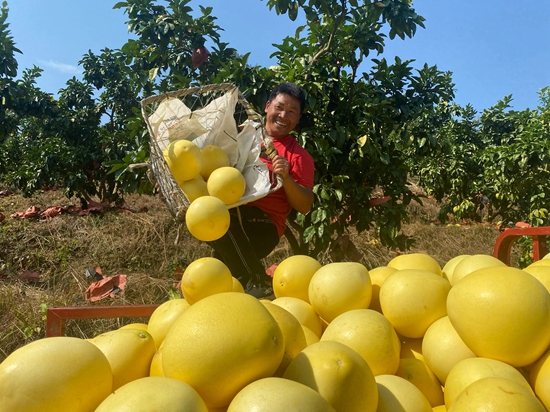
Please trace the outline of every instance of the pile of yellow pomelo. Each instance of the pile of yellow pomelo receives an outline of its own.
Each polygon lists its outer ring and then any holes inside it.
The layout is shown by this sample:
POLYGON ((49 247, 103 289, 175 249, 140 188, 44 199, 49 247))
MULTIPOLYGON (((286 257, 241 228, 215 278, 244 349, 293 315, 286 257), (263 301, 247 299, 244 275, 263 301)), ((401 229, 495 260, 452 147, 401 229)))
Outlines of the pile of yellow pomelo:
POLYGON ((462 412, 545 412, 550 405, 550 255, 523 270, 511 268, 489 255, 460 255, 441 266, 427 254, 413 253, 396 256, 387 266, 370 269, 355 261, 323 264, 305 255, 290 256, 278 265, 273 276, 274 300, 259 300, 247 294, 221 261, 208 257, 191 262, 183 274, 181 284, 183 298, 168 300, 157 307, 147 323, 134 323, 89 339, 66 337, 44 338, 17 349, 0 364, 0 412, 138 412, 153 411, 176 412, 294 412, 422 412, 439 411, 462 412))
POLYGON ((203 241, 212 241, 220 238, 225 234, 229 226, 230 219, 227 206, 238 202, 246 191, 246 180, 240 171, 235 167, 231 167, 229 157, 222 148, 214 145, 207 145, 201 149, 193 142, 185 139, 180 139, 172 142, 163 150, 163 155, 171 173, 190 203, 189 207, 186 213, 186 224, 189 231, 196 238, 203 241))

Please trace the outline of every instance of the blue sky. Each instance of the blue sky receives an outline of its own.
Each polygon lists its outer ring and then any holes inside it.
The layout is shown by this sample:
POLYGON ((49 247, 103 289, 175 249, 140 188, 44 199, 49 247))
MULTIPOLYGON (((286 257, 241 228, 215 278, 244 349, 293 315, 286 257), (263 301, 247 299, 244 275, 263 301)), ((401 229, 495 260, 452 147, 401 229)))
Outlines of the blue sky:
MULTIPOLYGON (((489 107, 507 95, 513 95, 512 109, 536 108, 538 104, 538 90, 550 84, 550 0, 487 0, 478 2, 451 0, 418 0, 413 3, 417 12, 426 18, 426 29, 420 28, 413 39, 388 41, 384 57, 391 61, 396 55, 404 59, 415 59, 416 68, 426 63, 438 66, 439 70, 451 71, 456 88, 456 102, 462 105, 471 103, 478 112, 489 107)), ((122 9, 111 9, 118 0, 8 0, 10 29, 16 45, 24 54, 17 56, 20 72, 35 65, 45 70, 38 84, 42 90, 54 94, 73 76, 79 77, 81 70, 77 63, 88 50, 98 54, 102 48, 120 48, 129 37, 122 9)), ((190 6, 198 11, 199 5, 212 6, 218 23, 225 31, 221 33, 222 40, 229 43, 241 53, 251 52, 250 63, 268 66, 276 63, 268 57, 275 50, 272 43, 280 43, 285 36, 292 35, 299 23, 290 21, 286 16, 278 16, 266 6, 266 0, 192 0, 190 6)))

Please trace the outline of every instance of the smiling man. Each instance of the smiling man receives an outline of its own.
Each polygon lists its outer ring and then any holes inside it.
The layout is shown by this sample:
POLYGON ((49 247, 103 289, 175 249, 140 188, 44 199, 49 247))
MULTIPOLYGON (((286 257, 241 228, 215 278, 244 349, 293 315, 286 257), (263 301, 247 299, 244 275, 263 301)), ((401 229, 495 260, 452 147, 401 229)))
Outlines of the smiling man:
POLYGON ((284 182, 280 189, 260 199, 240 207, 231 209, 231 223, 228 232, 220 239, 209 243, 215 250, 214 256, 223 261, 227 265, 231 272, 243 285, 245 292, 260 298, 270 297, 274 291, 265 282, 267 278, 261 259, 265 258, 277 245, 286 228, 286 218, 293 208, 299 212, 304 214, 310 211, 314 198, 313 192, 314 164, 311 156, 297 141, 291 134, 299 122, 305 106, 305 95, 303 89, 292 83, 282 83, 275 88, 270 95, 265 107, 266 120, 265 127, 278 153, 272 160, 266 154, 261 157, 271 173, 279 174, 284 182))

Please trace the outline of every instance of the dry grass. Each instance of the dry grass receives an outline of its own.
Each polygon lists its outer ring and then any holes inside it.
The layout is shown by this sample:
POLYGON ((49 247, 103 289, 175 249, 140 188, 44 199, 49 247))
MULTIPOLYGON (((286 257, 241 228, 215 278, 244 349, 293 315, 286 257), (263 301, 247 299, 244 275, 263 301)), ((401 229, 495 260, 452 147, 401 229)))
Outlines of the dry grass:
MULTIPOLYGON (((169 298, 178 280, 174 273, 175 268, 212 253, 210 248, 184 232, 179 244, 175 245, 177 229, 166 206, 158 198, 147 196, 128 196, 126 206, 136 212, 113 209, 100 215, 79 216, 67 214, 48 219, 14 219, 9 216, 18 211, 24 211, 31 206, 38 206, 43 210, 50 206, 78 205, 56 191, 49 191, 32 198, 23 198, 17 195, 0 198, 0 212, 7 217, 0 225, 0 353, 0 361, 19 346, 44 336, 45 322, 45 308, 54 306, 91 305, 84 298, 84 293, 91 281, 85 275, 86 268, 100 266, 104 276, 128 274, 128 282, 123 292, 97 303, 103 305, 119 305, 161 303, 169 298), (40 274, 38 282, 30 283, 20 280, 19 276, 26 270, 40 274)), ((411 251, 429 253, 443 266, 449 259, 459 254, 491 253, 499 232, 494 228, 477 226, 442 226, 434 223, 438 208, 434 202, 428 201, 422 206, 411 206, 412 222, 403 226, 403 232, 414 237, 417 243, 411 251)), ((355 256, 369 268, 385 265, 398 254, 380 245, 371 233, 357 234, 351 229, 349 238, 356 247, 355 256)), ((87 337, 138 319, 112 320, 86 320, 72 321, 67 324, 67 335, 87 337)), ((292 253, 284 237, 279 246, 266 260, 266 265, 279 262, 292 253)), ((328 262, 331 255, 327 253, 322 263, 328 262)))

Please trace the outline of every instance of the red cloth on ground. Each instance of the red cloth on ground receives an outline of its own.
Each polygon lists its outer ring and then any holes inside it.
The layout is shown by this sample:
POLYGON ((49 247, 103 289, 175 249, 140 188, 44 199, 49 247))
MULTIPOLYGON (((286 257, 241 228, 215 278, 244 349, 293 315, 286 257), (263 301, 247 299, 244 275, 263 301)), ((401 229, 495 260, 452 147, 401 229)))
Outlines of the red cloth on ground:
MULTIPOLYGON (((314 178, 314 162, 312 157, 297 141, 292 135, 288 135, 280 139, 273 139, 274 146, 280 156, 284 157, 289 161, 290 165, 289 173, 296 182, 301 185, 306 187, 313 188, 314 178)), ((259 208, 270 216, 278 231, 279 237, 283 236, 286 226, 286 219, 292 208, 287 198, 284 188, 280 189, 246 205, 254 206, 259 208)), ((262 155, 261 160, 265 162, 270 172, 272 172, 272 163, 267 155, 262 155)))

